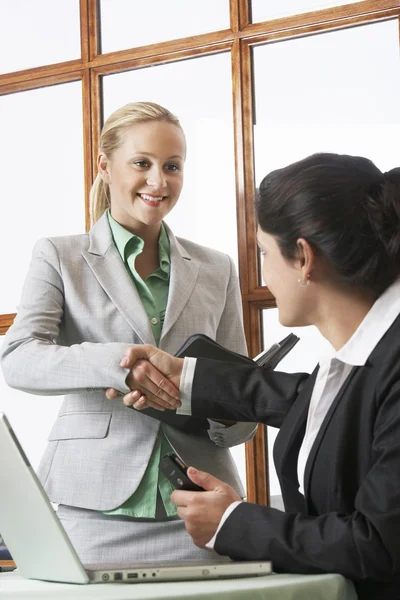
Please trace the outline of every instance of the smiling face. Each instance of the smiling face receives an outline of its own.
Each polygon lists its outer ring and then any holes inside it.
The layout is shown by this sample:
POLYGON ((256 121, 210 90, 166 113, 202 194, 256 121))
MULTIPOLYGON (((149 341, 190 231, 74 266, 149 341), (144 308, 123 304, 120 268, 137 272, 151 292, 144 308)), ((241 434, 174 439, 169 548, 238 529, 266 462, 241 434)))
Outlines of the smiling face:
POLYGON ((138 234, 148 227, 159 230, 163 218, 169 213, 176 203, 180 195, 183 183, 183 171, 186 149, 184 134, 178 125, 164 121, 149 121, 134 125, 124 132, 120 146, 114 152, 110 158, 101 153, 98 159, 99 172, 105 182, 109 184, 111 203, 111 213, 114 219, 127 229, 138 234))
POLYGON ((307 267, 301 258, 290 261, 283 256, 275 237, 265 232, 259 227, 257 233, 257 240, 262 256, 262 278, 275 298, 279 314, 279 320, 281 324, 288 327, 311 325, 310 309, 312 305, 313 285, 306 288, 300 286, 298 279, 302 281, 308 279, 305 275, 307 267))

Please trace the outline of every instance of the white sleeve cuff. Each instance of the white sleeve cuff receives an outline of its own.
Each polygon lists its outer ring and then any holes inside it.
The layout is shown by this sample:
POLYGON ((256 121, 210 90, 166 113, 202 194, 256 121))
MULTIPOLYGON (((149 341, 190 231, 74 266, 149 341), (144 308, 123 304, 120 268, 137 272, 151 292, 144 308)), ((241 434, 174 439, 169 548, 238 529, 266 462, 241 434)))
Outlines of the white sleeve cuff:
POLYGON ((182 372, 180 383, 180 393, 181 407, 176 410, 176 414, 187 415, 191 416, 191 402, 192 388, 197 358, 185 357, 182 372))
POLYGON ((242 501, 236 501, 232 503, 231 503, 225 511, 221 519, 217 529, 216 532, 213 537, 205 546, 207 548, 211 550, 213 550, 217 536, 224 523, 233 511, 238 505, 242 503, 242 501))

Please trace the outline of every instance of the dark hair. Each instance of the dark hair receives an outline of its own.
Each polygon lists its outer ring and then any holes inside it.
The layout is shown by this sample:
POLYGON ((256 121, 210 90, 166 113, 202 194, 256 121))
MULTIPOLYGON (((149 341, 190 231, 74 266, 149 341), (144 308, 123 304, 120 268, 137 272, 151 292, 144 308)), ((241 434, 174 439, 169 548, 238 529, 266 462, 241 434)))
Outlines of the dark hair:
POLYGON ((369 159, 353 156, 321 153, 315 154, 281 169, 273 171, 264 178, 259 187, 256 204, 258 222, 263 231, 274 236, 284 257, 290 260, 298 256, 297 240, 304 237, 318 253, 330 264, 340 281, 371 291, 379 295, 396 279, 400 271, 400 167, 383 174, 369 159))

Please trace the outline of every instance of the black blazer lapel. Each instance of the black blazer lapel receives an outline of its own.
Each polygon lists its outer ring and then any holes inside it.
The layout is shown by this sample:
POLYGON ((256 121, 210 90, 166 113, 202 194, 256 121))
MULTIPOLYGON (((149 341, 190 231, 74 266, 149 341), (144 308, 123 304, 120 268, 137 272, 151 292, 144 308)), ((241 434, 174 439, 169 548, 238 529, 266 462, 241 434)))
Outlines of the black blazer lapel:
POLYGON ((345 394, 347 387, 357 371, 357 367, 353 367, 353 368, 337 394, 324 419, 319 430, 307 460, 304 475, 304 484, 305 496, 307 500, 312 470, 318 450, 326 432, 328 426, 332 419, 334 414, 345 394))
POLYGON ((280 482, 285 504, 286 511, 298 511, 303 512, 305 507, 303 495, 298 491, 299 485, 297 475, 297 461, 300 447, 304 437, 310 401, 319 367, 316 367, 301 391, 296 401, 286 417, 281 427, 274 446, 274 461, 280 482))

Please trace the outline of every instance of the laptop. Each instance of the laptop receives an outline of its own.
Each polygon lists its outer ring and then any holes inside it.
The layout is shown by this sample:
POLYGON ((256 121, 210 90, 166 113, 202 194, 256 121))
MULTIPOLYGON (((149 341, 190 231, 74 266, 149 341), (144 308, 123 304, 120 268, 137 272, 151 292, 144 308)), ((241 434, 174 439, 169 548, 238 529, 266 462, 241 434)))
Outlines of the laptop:
POLYGON ((173 581, 219 579, 224 579, 267 575, 271 573, 271 563, 267 561, 236 562, 224 560, 218 561, 187 561, 143 563, 118 565, 83 565, 72 545, 45 492, 31 466, 9 422, 4 414, 0 412, 0 532, 17 566, 19 573, 26 578, 67 583, 85 584, 92 583, 140 583, 156 581, 173 581))

